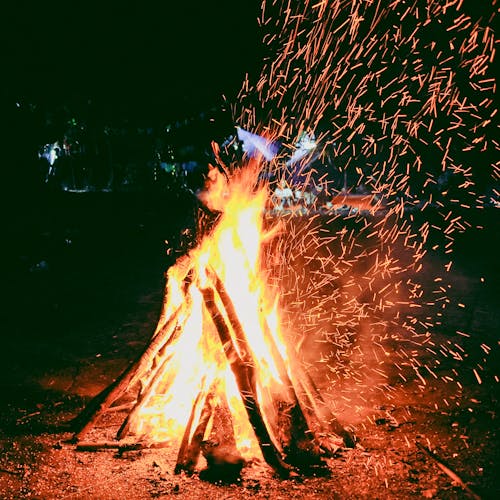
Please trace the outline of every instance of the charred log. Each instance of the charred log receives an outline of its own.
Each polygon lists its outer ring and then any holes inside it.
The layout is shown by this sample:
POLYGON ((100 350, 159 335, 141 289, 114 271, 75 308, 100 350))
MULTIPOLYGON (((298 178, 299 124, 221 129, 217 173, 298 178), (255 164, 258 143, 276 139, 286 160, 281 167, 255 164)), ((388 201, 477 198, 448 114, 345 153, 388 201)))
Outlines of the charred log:
POLYGON ((292 469, 289 465, 285 463, 271 437, 268 430, 257 400, 257 396, 254 383, 255 379, 254 366, 248 363, 244 363, 240 356, 231 336, 229 328, 215 301, 215 293, 211 287, 202 289, 202 293, 205 305, 212 319, 224 349, 228 362, 235 377, 242 400, 250 422, 253 428, 264 458, 269 465, 282 477, 288 477, 292 469))
POLYGON ((238 452, 229 444, 220 441, 206 440, 201 443, 201 447, 203 455, 207 462, 207 468, 200 472, 200 478, 212 482, 232 483, 238 481, 242 469, 245 464, 244 460, 238 452))
POLYGON ((216 404, 214 408, 212 429, 208 439, 201 443, 201 451, 207 463, 207 468, 200 472, 200 477, 209 481, 235 482, 239 477, 245 461, 237 449, 232 415, 224 393, 219 392, 216 404))
MULTIPOLYGON (((271 398, 276 402, 278 417, 277 425, 278 439, 282 445, 287 462, 301 469, 325 465, 320 456, 320 451, 297 396, 294 385, 289 375, 284 361, 265 320, 263 325, 268 347, 284 384, 287 394, 287 401, 276 395, 271 398)), ((230 297, 218 275, 211 269, 209 275, 220 298, 230 324, 234 332, 240 353, 244 353, 247 358, 247 363, 252 363, 250 347, 247 342, 246 336, 230 297)))
POLYGON ((295 403, 288 403, 280 401, 277 409, 278 417, 277 427, 279 431, 279 439, 282 446, 286 462, 291 464, 303 473, 318 474, 322 471, 327 471, 327 465, 322 459, 319 446, 315 441, 313 434, 307 425, 300 407, 295 403))
POLYGON ((310 406, 314 411, 315 414, 321 417, 321 422, 318 423, 325 433, 331 432, 343 438, 344 446, 348 448, 355 448, 356 444, 356 438, 351 432, 344 428, 327 404, 309 374, 305 373, 303 378, 301 378, 300 383, 304 396, 308 399, 310 406))
POLYGON ((201 450, 201 444, 204 438, 207 427, 213 412, 213 406, 212 402, 213 394, 209 393, 204 399, 202 390, 198 395, 193 405, 189 419, 187 423, 179 450, 174 473, 178 474, 183 471, 189 473, 193 473, 198 461, 201 450), (195 416, 198 411, 198 407, 201 401, 203 405, 199 422, 191 438, 191 429, 193 428, 195 416))

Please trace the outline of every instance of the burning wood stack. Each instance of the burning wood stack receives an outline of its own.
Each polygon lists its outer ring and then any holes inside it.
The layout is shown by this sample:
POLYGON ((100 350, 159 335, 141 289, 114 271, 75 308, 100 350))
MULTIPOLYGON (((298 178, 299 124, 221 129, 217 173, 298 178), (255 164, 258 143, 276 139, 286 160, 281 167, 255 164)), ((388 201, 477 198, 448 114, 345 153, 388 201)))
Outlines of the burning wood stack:
POLYGON ((205 235, 199 245, 169 269, 163 307, 155 333, 141 356, 125 370, 119 378, 92 401, 77 419, 78 429, 75 436, 79 449, 95 449, 106 447, 128 449, 178 445, 176 470, 191 473, 197 469, 200 456, 204 456, 212 474, 237 476, 247 460, 261 457, 283 478, 295 471, 308 472, 325 469, 324 458, 332 455, 341 439, 345 446, 354 446, 354 440, 333 415, 309 376, 301 368, 281 336, 277 294, 268 284, 261 263, 261 250, 272 234, 264 231, 262 217, 267 195, 266 187, 256 188, 257 169, 249 166, 228 178, 215 169, 211 170, 208 189, 202 199, 210 211, 220 214, 209 234, 205 235), (127 411, 114 440, 85 442, 84 438, 95 428, 98 419, 123 409, 127 411))

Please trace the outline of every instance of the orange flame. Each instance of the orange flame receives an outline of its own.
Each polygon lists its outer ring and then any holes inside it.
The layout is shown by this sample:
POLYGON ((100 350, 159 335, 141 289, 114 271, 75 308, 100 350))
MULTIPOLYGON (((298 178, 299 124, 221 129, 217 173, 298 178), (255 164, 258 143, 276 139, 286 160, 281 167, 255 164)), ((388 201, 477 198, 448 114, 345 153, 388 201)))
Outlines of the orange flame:
POLYGON ((210 169, 206 190, 200 197, 209 209, 220 213, 216 226, 187 257, 179 260, 168 272, 167 294, 164 315, 170 315, 180 308, 178 327, 182 332, 163 352, 164 367, 157 371, 156 379, 149 387, 136 417, 131 423, 131 432, 154 441, 178 441, 182 436, 190 418, 198 419, 201 411, 200 405, 196 405, 197 398, 206 398, 209 393, 218 397, 225 397, 229 406, 237 447, 244 457, 261 456, 252 428, 248 420, 233 373, 219 337, 203 301, 202 291, 210 284, 210 276, 216 275, 229 296, 245 336, 245 345, 250 346, 250 353, 244 351, 237 339, 235 345, 242 359, 251 358, 256 375, 255 383, 260 404, 267 419, 273 419, 272 394, 278 394, 284 402, 288 398, 286 389, 273 353, 273 349, 279 352, 286 365, 287 353, 279 328, 280 321, 275 292, 266 285, 266 275, 262 268, 261 255, 263 243, 274 234, 263 229, 263 214, 268 194, 267 186, 257 186, 258 166, 248 166, 227 178, 215 168, 210 169), (185 286, 186 266, 193 268, 190 283, 185 286))

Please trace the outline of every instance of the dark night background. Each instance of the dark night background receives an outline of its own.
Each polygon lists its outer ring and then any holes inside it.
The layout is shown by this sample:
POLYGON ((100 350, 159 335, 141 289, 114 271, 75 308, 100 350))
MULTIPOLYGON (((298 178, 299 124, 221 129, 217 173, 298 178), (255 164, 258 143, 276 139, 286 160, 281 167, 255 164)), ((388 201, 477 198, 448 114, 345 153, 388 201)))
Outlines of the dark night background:
MULTIPOLYGON (((240 89, 246 74, 258 74, 261 57, 261 43, 257 20, 260 7, 259 2, 245 2, 237 6, 230 2, 103 2, 99 4, 84 2, 30 2, 11 2, 2 8, 2 27, 0 35, 2 78, 0 85, 1 108, 7 132, 3 136, 5 161, 10 167, 4 171, 4 181, 12 187, 39 182, 31 176, 35 170, 27 166, 42 145, 59 140, 68 133, 68 124, 72 121, 102 142, 102 134, 105 127, 154 127, 158 130, 175 121, 192 120, 200 114, 214 109, 221 110, 226 99, 230 102, 240 89)), ((219 136, 232 132, 230 114, 226 112, 224 124, 210 123, 219 136)), ((185 132, 186 136, 199 136, 198 141, 207 143, 206 133, 194 129, 185 132)), ((139 142, 130 137, 125 141, 130 144, 139 142)), ((96 143, 86 137, 87 146, 96 143)))
POLYGON ((210 104, 224 93, 231 95, 238 90, 246 72, 253 72, 259 65, 258 47, 261 42, 256 25, 260 6, 258 2, 194 2, 102 2, 97 5, 86 2, 16 2, 4 9, 2 32, 2 66, 8 97, 26 97, 40 102, 55 103, 86 97, 95 100, 102 113, 170 117, 210 104))
MULTIPOLYGON (((89 307, 98 307, 107 312, 115 305, 126 310, 147 284, 159 290, 163 271, 174 258, 185 228, 193 227, 194 198, 169 180, 174 189, 157 189, 166 185, 153 182, 145 160, 153 160, 154 140, 163 140, 162 155, 168 156, 166 127, 173 124, 176 162, 195 159, 205 167, 210 160, 210 140, 222 140, 234 126, 228 113, 217 127, 223 95, 233 103, 247 73, 254 78, 259 74, 266 53, 258 20, 261 2, 193 2, 88 3, 38 2, 16 2, 3 7, 0 35, 2 74, 1 84, 2 116, 5 126, 2 164, 5 268, 3 322, 14 331, 62 332, 85 318, 89 307), (86 147, 85 154, 57 163, 56 175, 47 178, 48 162, 36 156, 42 145, 60 138, 69 131, 86 147), (134 183, 124 184, 116 169, 113 182, 109 173, 111 162, 125 170, 130 162, 143 169, 132 178, 141 189, 129 189, 134 183), (69 180, 83 192, 71 193, 61 190, 61 185, 69 180), (198 142, 202 146, 182 156, 185 145, 198 142), (26 323, 17 320, 29 310, 26 323), (217 119, 210 122, 211 112, 217 119)), ((462 246, 461 257, 467 261, 475 252, 462 246)), ((477 237, 488 240, 486 232, 477 237)), ((492 212, 490 228, 496 215, 492 212)))

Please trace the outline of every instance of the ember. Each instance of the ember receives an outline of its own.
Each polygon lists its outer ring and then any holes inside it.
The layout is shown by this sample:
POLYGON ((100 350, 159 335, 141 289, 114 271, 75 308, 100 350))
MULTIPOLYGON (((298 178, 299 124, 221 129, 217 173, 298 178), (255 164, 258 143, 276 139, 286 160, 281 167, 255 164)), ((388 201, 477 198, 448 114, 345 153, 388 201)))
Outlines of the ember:
POLYGON ((303 371, 280 329, 279 295, 269 284, 262 263, 262 249, 278 230, 276 226, 266 231, 262 222, 268 191, 267 185, 258 185, 258 164, 251 164, 227 177, 215 168, 211 168, 207 191, 201 196, 216 218, 213 228, 189 254, 181 258, 169 271, 162 314, 152 340, 140 358, 111 386, 95 398, 80 418, 83 425, 75 437, 82 449, 93 445, 80 441, 93 428, 97 419, 127 399, 132 405, 116 434, 116 447, 174 445, 179 448, 176 471, 195 472, 201 453, 212 470, 231 470, 230 475, 237 474, 247 460, 262 457, 283 478, 296 469, 305 472, 325 468, 323 458, 329 456, 343 441, 346 446, 354 446, 354 440, 332 414, 310 377, 303 371))

